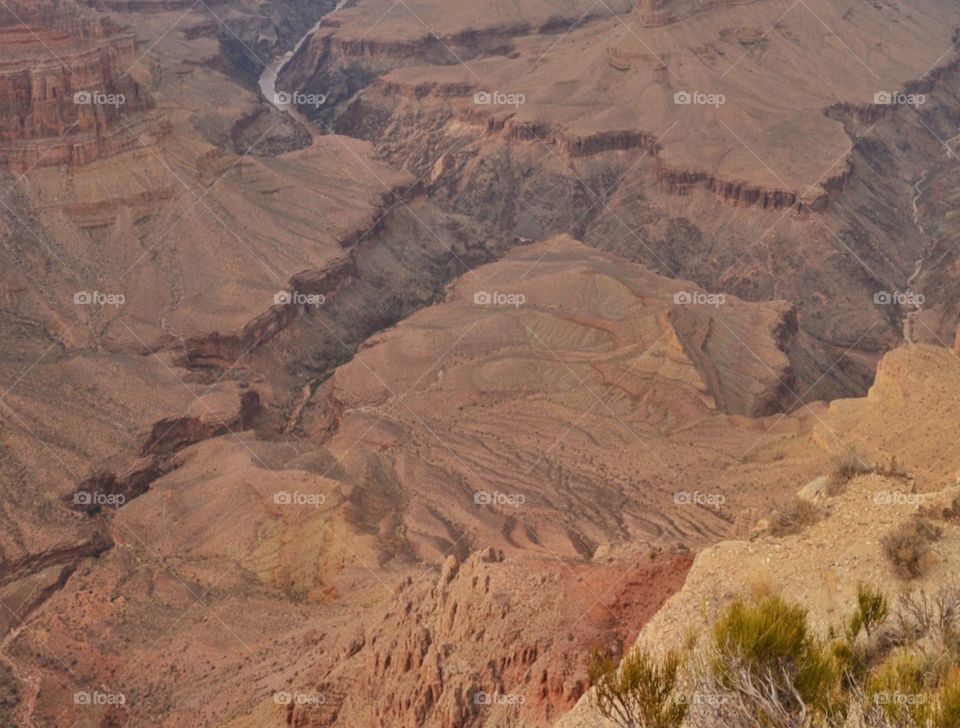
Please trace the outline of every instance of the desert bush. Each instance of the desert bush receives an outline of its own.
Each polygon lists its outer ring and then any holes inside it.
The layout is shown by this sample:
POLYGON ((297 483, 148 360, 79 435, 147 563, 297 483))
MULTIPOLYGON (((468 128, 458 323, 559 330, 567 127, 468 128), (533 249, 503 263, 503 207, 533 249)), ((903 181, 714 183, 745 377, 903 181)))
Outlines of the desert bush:
POLYGON ((840 673, 837 663, 829 649, 809 632, 806 612, 801 606, 790 604, 777 595, 758 600, 751 604, 739 601, 731 605, 713 627, 713 654, 709 660, 716 685, 732 694, 740 716, 735 724, 762 726, 801 726, 815 716, 825 720, 836 712, 840 673))
POLYGON ((828 482, 828 495, 837 495, 849 481, 859 475, 875 472, 874 466, 863 454, 853 447, 847 447, 831 459, 828 482))
POLYGON ((880 593, 863 585, 858 590, 857 608, 845 623, 844 638, 834 643, 835 654, 844 671, 843 687, 849 706, 850 723, 844 728, 960 728, 960 636, 960 588, 945 585, 933 596, 921 591, 901 595, 892 610, 880 593))
POLYGON ((840 671, 844 687, 848 688, 862 685, 868 674, 869 652, 865 645, 849 639, 835 639, 831 644, 831 650, 840 671))
POLYGON ((821 516, 819 508, 813 503, 802 498, 795 497, 782 505, 775 511, 770 530, 773 535, 777 536, 792 535, 800 532, 805 528, 817 522, 821 516))
POLYGON ((681 658, 675 653, 669 653, 659 662, 643 650, 636 648, 625 656, 619 665, 615 661, 595 651, 589 669, 589 677, 593 687, 592 698, 595 706, 603 716, 624 728, 679 728, 687 713, 686 700, 677 692, 681 658))
POLYGON ((935 561, 930 544, 941 537, 942 529, 926 519, 914 518, 903 523, 883 537, 882 542, 885 553, 899 576, 905 579, 912 579, 924 575, 935 561))
POLYGON ((840 631, 831 629, 830 636, 834 640, 831 645, 832 652, 841 670, 844 684, 847 688, 862 686, 871 667, 884 652, 884 648, 875 637, 877 630, 886 622, 890 612, 888 600, 882 593, 861 582, 857 589, 857 604, 853 612, 845 621, 840 631))
POLYGON ((934 716, 934 723, 937 728, 955 728, 960 725, 960 667, 954 665, 942 683, 938 692, 934 716))
POLYGON ((892 642, 899 646, 907 646, 925 655, 928 659, 930 673, 939 680, 946 677, 960 662, 960 588, 953 586, 942 586, 934 596, 921 591, 901 596, 896 613, 896 625, 890 636, 892 642))
POLYGON ((589 673, 595 689, 594 702, 605 716, 624 728, 947 728, 960 727, 960 587, 943 587, 932 597, 922 591, 901 595, 893 607, 881 591, 861 582, 853 611, 830 631, 830 639, 820 640, 811 630, 806 609, 774 593, 732 602, 711 625, 704 640, 686 632, 686 649, 659 662, 640 650, 630 653, 618 670, 615 663, 595 656, 589 673))
POLYGON ((872 676, 867 691, 863 692, 859 712, 862 718, 848 728, 958 728, 960 724, 960 668, 954 663, 947 672, 930 671, 930 655, 902 650, 894 653, 872 676))
POLYGON ((714 643, 722 657, 734 653, 751 665, 765 665, 786 659, 791 660, 802 653, 808 636, 806 612, 802 607, 790 604, 777 595, 759 598, 752 605, 739 600, 732 604, 715 624, 713 632, 714 643))
POLYGON ((923 590, 901 595, 898 600, 896 614, 897 627, 896 638, 900 644, 915 643, 925 639, 932 639, 948 647, 955 645, 960 639, 960 588, 953 586, 942 586, 935 595, 929 595, 923 590))
POLYGON ((944 520, 953 521, 960 521, 960 496, 956 496, 952 500, 950 505, 942 509, 940 515, 944 520))
POLYGON ((915 726, 928 726, 933 715, 933 701, 929 698, 927 668, 922 657, 917 653, 903 649, 897 649, 883 663, 874 670, 867 681, 866 690, 869 712, 880 712, 894 725, 915 726))
POLYGON ((861 582, 857 588, 857 605, 853 613, 848 620, 847 626, 848 636, 854 640, 863 629, 868 639, 872 637, 877 627, 885 622, 890 612, 888 600, 883 593, 861 582))
POLYGON ((909 474, 906 469, 896 456, 892 455, 887 465, 876 467, 875 472, 888 477, 903 478, 910 478, 909 474))

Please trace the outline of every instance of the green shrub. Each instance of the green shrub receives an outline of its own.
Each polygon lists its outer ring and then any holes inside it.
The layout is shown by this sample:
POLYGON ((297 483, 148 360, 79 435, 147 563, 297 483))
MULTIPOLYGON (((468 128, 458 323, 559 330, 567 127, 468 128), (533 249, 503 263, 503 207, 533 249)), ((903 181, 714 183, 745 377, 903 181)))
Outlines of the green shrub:
MULTIPOLYGON (((778 596, 769 596, 750 604, 740 601, 733 603, 712 628, 714 649, 713 668, 720 684, 735 691, 746 682, 764 684, 763 692, 776 696, 778 703, 788 713, 809 710, 821 715, 828 715, 834 712, 840 676, 839 666, 828 648, 809 633, 806 609, 788 603, 778 596)), ((762 705, 755 705, 755 711, 767 713, 771 726, 776 722, 770 710, 762 705)))
POLYGON ((870 652, 866 645, 845 639, 835 641, 831 645, 831 651, 841 673, 842 687, 846 690, 855 689, 863 684, 869 673, 870 652))
POLYGON ((889 602, 883 593, 861 582, 857 588, 857 606, 848 621, 847 628, 848 635, 851 639, 855 639, 862 629, 868 638, 872 637, 876 628, 886 620, 889 614, 889 602))
POLYGON ((934 705, 933 697, 928 689, 927 669, 921 656, 911 651, 901 649, 893 652, 870 676, 867 682, 866 696, 873 708, 878 710, 896 725, 905 725, 928 726, 933 716, 934 705))
POLYGON ((889 602, 881 592, 862 583, 857 586, 857 604, 853 612, 845 621, 840 632, 831 628, 830 635, 833 640, 831 651, 841 671, 844 687, 850 689, 862 686, 868 675, 870 668, 883 653, 883 649, 874 638, 876 631, 889 617, 889 602), (860 638, 862 632, 865 638, 860 638))
POLYGON ((761 598, 751 605, 742 601, 734 602, 715 624, 713 635, 715 645, 722 654, 735 653, 751 665, 767 665, 783 659, 793 659, 801 653, 808 638, 806 610, 797 605, 791 605, 776 595, 761 598))
POLYGON ((594 704, 603 716, 624 728, 679 728, 687 713, 686 701, 677 692, 680 663, 680 658, 675 652, 668 653, 660 663, 637 647, 625 656, 618 667, 616 661, 606 657, 595 651, 589 669, 589 676, 593 688, 592 697, 594 704))

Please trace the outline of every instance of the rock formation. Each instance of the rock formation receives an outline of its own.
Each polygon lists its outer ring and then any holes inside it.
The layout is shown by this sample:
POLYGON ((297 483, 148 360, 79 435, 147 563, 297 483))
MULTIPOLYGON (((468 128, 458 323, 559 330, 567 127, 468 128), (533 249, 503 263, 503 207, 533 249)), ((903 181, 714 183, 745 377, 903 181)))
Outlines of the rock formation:
POLYGON ((137 147, 144 136, 159 139, 165 132, 165 124, 150 93, 131 75, 139 61, 135 37, 103 19, 85 12, 75 3, 46 1, 38 3, 15 2, 0 11, 0 97, 4 106, 0 128, 0 163, 15 174, 22 174, 38 165, 81 165, 137 147))

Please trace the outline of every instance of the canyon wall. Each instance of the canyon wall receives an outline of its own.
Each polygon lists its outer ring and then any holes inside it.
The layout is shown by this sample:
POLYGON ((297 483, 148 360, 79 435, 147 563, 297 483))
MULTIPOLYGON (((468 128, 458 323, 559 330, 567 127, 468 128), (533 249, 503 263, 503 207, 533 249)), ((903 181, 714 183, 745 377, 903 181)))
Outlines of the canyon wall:
POLYGON ((37 165, 80 165, 141 146, 145 139, 157 140, 168 128, 150 93, 130 75, 139 55, 134 35, 120 30, 108 21, 89 15, 74 3, 23 4, 0 13, 0 140, 0 163, 14 173, 22 173, 37 165))

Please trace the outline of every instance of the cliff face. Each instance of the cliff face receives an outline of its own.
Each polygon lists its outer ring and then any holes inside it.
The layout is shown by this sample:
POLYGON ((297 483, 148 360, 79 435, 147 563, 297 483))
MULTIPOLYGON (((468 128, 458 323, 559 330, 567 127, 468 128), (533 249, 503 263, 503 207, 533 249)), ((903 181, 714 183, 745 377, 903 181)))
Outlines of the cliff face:
MULTIPOLYGON (((682 584, 691 556, 667 554, 654 561, 643 557, 628 563, 567 569, 555 562, 508 559, 493 547, 474 552, 463 561, 452 555, 433 574, 401 580, 379 616, 362 631, 349 633, 339 641, 329 668, 314 678, 328 699, 321 709, 291 705, 286 712, 288 724, 308 728, 332 725, 433 726, 437 727, 547 725, 568 710, 587 689, 587 675, 577 652, 592 649, 588 635, 602 632, 608 605, 629 603, 618 616, 642 622, 682 584), (588 598, 600 601, 584 615, 575 610, 586 608, 584 583, 595 589, 588 598), (570 620, 583 616, 579 629, 569 630, 570 620), (613 577, 620 568, 620 584, 613 577)), ((633 636, 623 631, 628 620, 612 623, 603 638, 610 645, 629 643, 633 636)))
POLYGON ((764 211, 791 210, 799 213, 804 210, 821 211, 827 209, 830 203, 830 193, 842 192, 852 172, 852 168, 848 163, 843 171, 829 176, 822 180, 817 191, 812 194, 803 195, 790 189, 757 186, 746 182, 722 179, 713 174, 689 170, 672 169, 658 160, 656 174, 659 187, 664 193, 672 195, 689 195, 697 188, 707 190, 723 202, 739 206, 752 206, 764 211))
MULTIPOLYGON (((99 19, 82 13, 81 6, 74 0, 12 0, 0 8, 0 26, 5 34, 10 33, 6 38, 8 43, 15 43, 19 34, 31 30, 45 40, 62 41, 70 39, 75 42, 93 39, 101 39, 103 35, 103 24, 99 19)), ((31 44, 35 41, 24 37, 19 42, 31 44)))
POLYGON ((38 165, 81 165, 134 148, 165 133, 166 125, 149 92, 129 75, 138 59, 135 38, 100 18, 90 16, 74 3, 15 4, 0 13, 0 163, 16 174, 38 165))

